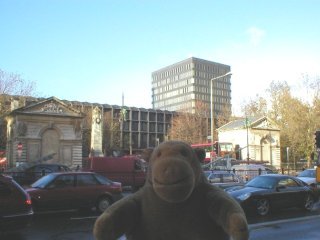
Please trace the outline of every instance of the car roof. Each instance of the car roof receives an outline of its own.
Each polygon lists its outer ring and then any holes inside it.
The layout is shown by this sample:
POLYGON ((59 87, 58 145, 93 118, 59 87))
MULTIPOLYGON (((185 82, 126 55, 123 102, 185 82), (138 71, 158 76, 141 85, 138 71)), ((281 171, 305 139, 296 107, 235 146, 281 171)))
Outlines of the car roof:
POLYGON ((54 172, 47 175, 74 175, 85 174, 83 173, 88 174, 97 174, 93 172, 83 171, 79 171, 75 172, 54 172))
POLYGON ((294 176, 279 174, 265 174, 261 175, 258 176, 262 176, 267 177, 282 178, 288 177, 292 178, 296 178, 294 176))
POLYGON ((31 165, 32 167, 35 166, 62 166, 69 167, 67 165, 59 163, 37 163, 33 165, 31 165))
POLYGON ((13 178, 12 177, 8 175, 0 174, 0 179, 2 180, 9 181, 7 180, 12 180, 13 178))
POLYGON ((205 172, 208 172, 206 173, 220 174, 235 174, 233 172, 222 170, 210 170, 205 172))

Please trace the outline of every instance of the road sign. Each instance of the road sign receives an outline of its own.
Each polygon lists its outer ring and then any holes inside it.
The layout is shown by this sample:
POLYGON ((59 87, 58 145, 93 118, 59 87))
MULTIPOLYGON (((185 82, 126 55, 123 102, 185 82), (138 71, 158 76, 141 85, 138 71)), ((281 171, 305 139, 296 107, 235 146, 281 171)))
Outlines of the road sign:
POLYGON ((18 156, 20 158, 22 154, 22 152, 23 146, 21 142, 19 142, 17 146, 18 156))

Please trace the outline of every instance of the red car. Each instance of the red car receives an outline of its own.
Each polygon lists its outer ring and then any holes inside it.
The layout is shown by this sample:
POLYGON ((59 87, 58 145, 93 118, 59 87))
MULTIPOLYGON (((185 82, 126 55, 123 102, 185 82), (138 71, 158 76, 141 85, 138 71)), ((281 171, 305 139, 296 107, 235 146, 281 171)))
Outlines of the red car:
POLYGON ((31 221, 34 213, 32 208, 31 199, 28 193, 17 183, 11 177, 0 174, 0 232, 15 231, 22 228, 26 227, 31 221))
POLYGON ((102 212, 110 206, 114 202, 122 198, 122 188, 121 183, 111 181, 105 177, 93 172, 61 172, 57 173, 52 173, 41 178, 31 185, 31 188, 27 188, 26 190, 31 196, 34 211, 62 210, 92 208, 95 207, 97 211, 102 212))

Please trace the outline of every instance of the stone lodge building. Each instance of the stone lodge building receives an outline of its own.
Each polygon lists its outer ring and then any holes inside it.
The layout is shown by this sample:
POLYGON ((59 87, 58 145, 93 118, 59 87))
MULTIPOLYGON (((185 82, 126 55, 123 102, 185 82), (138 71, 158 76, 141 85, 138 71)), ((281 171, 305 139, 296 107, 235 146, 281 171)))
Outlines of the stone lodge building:
POLYGON ((33 162, 37 161, 58 162, 73 167, 82 166, 82 158, 91 155, 99 156, 112 154, 115 151, 121 151, 128 154, 138 153, 147 148, 154 147, 168 138, 168 131, 172 124, 174 112, 113 105, 61 100, 54 97, 46 98, 39 98, 15 96, 10 96, 10 101, 6 102, 11 109, 5 118, 7 133, 7 143, 6 149, 9 168, 17 165, 22 162, 33 162))

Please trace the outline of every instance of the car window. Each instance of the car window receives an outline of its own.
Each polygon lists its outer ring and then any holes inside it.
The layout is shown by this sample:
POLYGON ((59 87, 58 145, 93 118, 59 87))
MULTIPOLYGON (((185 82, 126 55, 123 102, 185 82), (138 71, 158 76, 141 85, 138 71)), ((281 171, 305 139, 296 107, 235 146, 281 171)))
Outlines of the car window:
POLYGON ((58 166, 59 171, 67 172, 71 170, 67 167, 65 166, 64 166, 58 166))
POLYGON ((49 186, 55 177, 55 175, 49 174, 51 175, 47 175, 39 179, 31 185, 31 187, 36 188, 46 188, 44 187, 49 186))
POLYGON ((94 177, 92 174, 81 174, 77 175, 77 186, 87 186, 98 185, 99 183, 94 177))
POLYGON ((111 185, 112 183, 112 181, 103 176, 99 174, 96 174, 94 175, 96 179, 97 179, 100 184, 107 185, 111 185))
POLYGON ((209 179, 210 183, 221 183, 222 181, 220 174, 211 174, 208 179, 209 179))
POLYGON ((278 186, 292 187, 296 187, 298 186, 297 181, 296 183, 293 179, 289 178, 285 178, 285 179, 280 180, 278 184, 278 186))
POLYGON ((231 174, 223 174, 223 182, 227 183, 234 182, 238 182, 237 178, 235 176, 231 174))
POLYGON ((63 188, 70 187, 74 186, 74 176, 72 175, 61 175, 57 177, 50 186, 50 187, 59 188, 63 188))
POLYGON ((53 170, 47 167, 43 166, 37 166, 35 167, 34 167, 33 171, 38 178, 44 175, 48 175, 48 174, 53 172, 53 170))
POLYGON ((245 186, 252 187, 261 188, 270 189, 274 188, 277 184, 277 180, 271 177, 265 176, 257 176, 249 181, 245 186))

